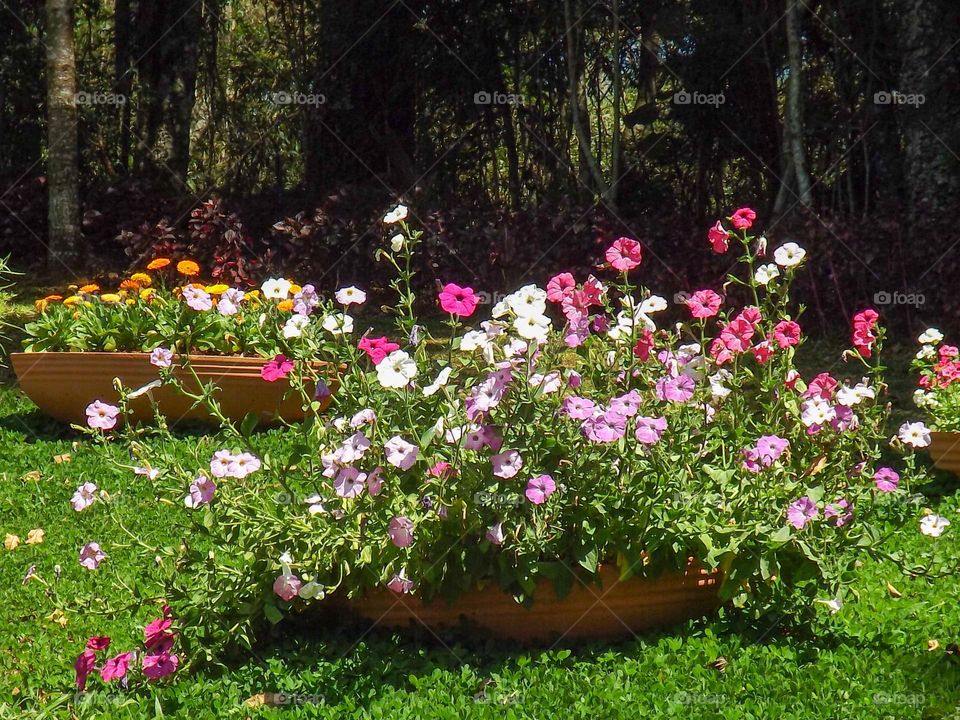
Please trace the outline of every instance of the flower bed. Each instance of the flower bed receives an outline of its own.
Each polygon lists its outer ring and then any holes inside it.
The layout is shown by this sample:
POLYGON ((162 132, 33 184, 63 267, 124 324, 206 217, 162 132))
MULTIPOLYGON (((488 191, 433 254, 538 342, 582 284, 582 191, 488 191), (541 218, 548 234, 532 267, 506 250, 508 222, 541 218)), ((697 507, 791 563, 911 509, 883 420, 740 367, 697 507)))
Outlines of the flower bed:
MULTIPOLYGON (((768 251, 766 238, 749 234, 757 215, 744 207, 710 229, 708 243, 718 255, 738 249, 738 269, 721 289, 702 288, 671 303, 634 283, 644 250, 638 241, 621 237, 610 245, 596 274, 583 279, 560 273, 543 288, 527 284, 490 308, 490 317, 477 323, 480 296, 469 287, 447 282, 436 297, 449 329, 441 342, 417 321, 410 269, 421 235, 407 226, 402 206, 384 218, 394 232, 377 256, 395 270, 395 332, 355 337, 353 316, 365 311, 363 292, 347 287, 334 296, 341 309, 320 300, 304 313, 263 380, 286 376, 309 404, 303 379, 316 359, 346 365, 326 423, 311 415, 285 430, 279 446, 229 422, 197 446, 198 464, 185 464, 148 439, 152 432, 165 439, 167 428, 137 430, 92 418, 90 434, 99 441, 127 442, 138 464, 155 472, 158 494, 182 506, 176 519, 186 536, 206 539, 148 551, 167 568, 167 598, 181 619, 183 641, 197 659, 212 658, 223 643, 251 643, 260 621, 276 622, 332 595, 338 601, 395 595, 399 604, 427 608, 492 586, 536 610, 546 582, 563 599, 575 576, 591 587, 613 569, 622 581, 681 573, 692 556, 708 572, 724 567, 717 599, 759 612, 824 603, 838 610, 853 576, 847 548, 883 554, 874 519, 898 514, 910 480, 881 462, 886 413, 878 354, 884 334, 872 309, 855 314, 845 376, 801 376, 793 361, 804 334, 789 297, 790 282, 806 260, 805 250, 790 242, 768 251)), ((190 327, 222 322, 209 307, 190 327)), ((918 445, 914 436, 903 432, 899 444, 918 445)), ((170 369, 160 369, 165 382, 177 382, 170 369)))

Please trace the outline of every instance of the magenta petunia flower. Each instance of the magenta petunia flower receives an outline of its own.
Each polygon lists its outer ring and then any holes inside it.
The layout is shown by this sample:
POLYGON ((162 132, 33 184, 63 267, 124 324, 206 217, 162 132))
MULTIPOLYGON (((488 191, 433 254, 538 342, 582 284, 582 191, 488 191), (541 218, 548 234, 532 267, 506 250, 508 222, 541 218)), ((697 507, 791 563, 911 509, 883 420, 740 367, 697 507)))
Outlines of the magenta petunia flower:
POLYGON ((551 278, 548 282, 546 287, 547 297, 548 300, 555 303, 562 303, 570 297, 575 289, 576 283, 574 276, 569 273, 559 273, 551 278))
POLYGON ((114 680, 122 680, 127 674, 129 664, 132 658, 132 652, 125 652, 107 660, 100 671, 102 680, 108 683, 114 680))
POLYGON ((400 572, 394 574, 387 584, 388 589, 397 594, 406 594, 411 592, 414 586, 413 581, 406 577, 405 570, 401 569, 400 572))
POLYGON ((888 467, 882 467, 877 469, 874 475, 874 479, 877 489, 883 492, 892 492, 896 490, 900 481, 900 476, 896 471, 888 467))
POLYGON ((498 477, 506 479, 512 478, 518 473, 521 468, 523 463, 522 458, 519 452, 515 450, 508 450, 492 456, 491 461, 493 468, 493 474, 498 477))
POLYGON ((278 380, 285 379, 294 368, 294 363, 283 355, 279 354, 261 368, 261 377, 268 382, 274 382, 278 380))
POLYGON ((107 636, 94 636, 89 638, 85 646, 87 650, 91 650, 95 652, 99 652, 108 649, 111 643, 111 638, 107 636))
POLYGON ((390 341, 384 336, 375 338, 369 337, 363 337, 358 343, 358 349, 366 353, 375 366, 382 361, 392 352, 400 349, 399 344, 390 341))
POLYGON ((722 254, 726 252, 729 246, 729 241, 730 233, 724 229, 721 222, 717 221, 714 226, 712 226, 708 232, 708 239, 715 253, 722 254))
POLYGON ((731 217, 731 222, 736 229, 749 229, 753 224, 756 218, 756 213, 752 208, 744 207, 736 210, 731 217))
POLYGON ((89 570, 94 570, 98 568, 100 564, 106 556, 102 551, 98 543, 94 542, 90 542, 83 546, 80 551, 79 557, 79 561, 82 566, 89 570))
POLYGON ((175 672, 179 664, 179 656, 166 653, 148 654, 144 657, 143 664, 143 674, 150 679, 159 679, 175 672))
POLYGON ((440 306, 446 312, 459 317, 468 317, 472 315, 476 308, 479 302, 479 298, 470 287, 461 287, 453 283, 447 283, 443 288, 439 295, 440 306))
POLYGON ((527 483, 525 491, 526 498, 535 505, 542 505, 556 489, 556 485, 552 477, 547 474, 543 474, 530 479, 527 483))
POLYGON ((165 643, 173 638, 173 634, 170 630, 172 623, 172 619, 166 611, 163 616, 152 621, 144 627, 144 642, 147 648, 153 650, 165 643))
POLYGON ((96 656, 93 650, 86 649, 77 658, 75 662, 74 667, 76 674, 76 682, 77 688, 81 691, 85 691, 86 682, 88 675, 93 671, 96 660, 96 656))
POLYGON ((722 297, 717 293, 709 289, 703 289, 695 292, 688 298, 687 304, 693 317, 701 319, 712 317, 716 315, 722 303, 722 297))
POLYGON ((388 526, 388 534, 392 543, 397 547, 402 548, 409 547, 412 543, 414 532, 414 528, 412 520, 404 516, 399 516, 391 519, 388 526))
POLYGON ((633 239, 626 237, 620 237, 606 250, 605 258, 611 267, 621 272, 628 272, 638 267, 641 263, 641 247, 640 243, 633 239))
POLYGON ((819 512, 815 502, 808 496, 804 496, 792 502, 789 506, 787 512, 787 521, 797 529, 801 529, 810 521, 818 517, 819 512))
POLYGON ((790 320, 782 320, 774 327, 773 334, 773 338, 780 348, 785 348, 797 345, 800 343, 801 331, 799 324, 790 320))
POLYGON ((115 427, 117 423, 117 418, 120 412, 118 407, 96 400, 88 405, 86 408, 87 423, 90 428, 104 430, 109 430, 115 427))

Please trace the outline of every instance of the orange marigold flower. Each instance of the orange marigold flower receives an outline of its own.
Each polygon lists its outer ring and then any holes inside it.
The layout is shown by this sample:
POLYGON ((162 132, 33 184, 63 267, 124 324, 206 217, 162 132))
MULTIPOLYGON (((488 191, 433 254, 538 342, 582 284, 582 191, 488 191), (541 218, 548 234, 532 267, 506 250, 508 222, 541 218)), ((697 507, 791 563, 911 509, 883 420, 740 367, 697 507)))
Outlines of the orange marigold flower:
POLYGON ((171 260, 167 258, 156 258, 146 265, 148 270, 158 270, 166 267, 171 264, 171 260))
POLYGON ((136 281, 131 278, 123 280, 120 284, 120 290, 139 290, 140 286, 136 281))
POLYGON ((277 306, 278 310, 285 312, 293 310, 294 304, 294 300, 287 299, 279 302, 277 306))
POLYGON ((63 300, 63 296, 56 294, 51 294, 35 301, 35 306, 38 312, 43 312, 49 305, 63 300))
POLYGON ((78 290, 78 294, 89 294, 98 292, 100 289, 99 285, 91 283, 81 286, 78 290))
POLYGON ((198 264, 191 260, 183 260, 177 263, 177 271, 183 275, 189 277, 193 277, 199 274, 200 268, 198 264))
POLYGON ((130 277, 130 279, 136 282, 141 287, 148 287, 152 284, 152 280, 151 276, 142 272, 133 273, 130 277))

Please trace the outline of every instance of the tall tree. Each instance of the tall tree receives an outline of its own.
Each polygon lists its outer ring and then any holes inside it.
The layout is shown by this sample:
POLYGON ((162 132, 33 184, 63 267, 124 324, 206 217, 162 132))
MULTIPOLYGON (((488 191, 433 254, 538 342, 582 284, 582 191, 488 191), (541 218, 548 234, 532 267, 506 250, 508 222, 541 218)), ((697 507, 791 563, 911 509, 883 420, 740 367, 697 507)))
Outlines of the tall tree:
POLYGON ((46 17, 47 141, 48 156, 47 171, 48 206, 48 265, 74 264, 80 256, 81 231, 79 217, 79 173, 76 92, 76 76, 72 0, 46 0, 46 17))

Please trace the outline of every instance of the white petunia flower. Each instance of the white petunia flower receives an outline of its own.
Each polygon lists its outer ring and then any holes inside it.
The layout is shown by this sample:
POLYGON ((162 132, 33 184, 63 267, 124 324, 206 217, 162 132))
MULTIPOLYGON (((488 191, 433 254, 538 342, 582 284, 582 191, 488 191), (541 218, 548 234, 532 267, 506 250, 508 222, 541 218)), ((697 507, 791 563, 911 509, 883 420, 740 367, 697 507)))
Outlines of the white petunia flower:
POLYGON ((667 302, 662 296, 652 295, 640 303, 639 312, 642 315, 664 311, 668 306, 667 302))
POLYGON ((943 334, 937 328, 929 328, 922 333, 918 338, 918 342, 922 344, 931 344, 935 345, 940 343, 944 338, 943 334))
POLYGON ((508 307, 519 317, 539 317, 545 315, 547 295, 545 291, 535 285, 531 284, 522 287, 507 297, 505 301, 508 307))
POLYGON ((350 315, 342 313, 334 313, 325 317, 322 324, 323 328, 334 335, 349 334, 353 332, 354 328, 354 323, 353 319, 350 315))
POLYGON ((921 360, 931 359, 936 357, 936 348, 932 345, 926 344, 921 346, 921 347, 915 355, 916 359, 921 360))
POLYGON ((921 448, 929 446, 931 441, 930 430, 921 422, 908 422, 901 425, 898 431, 898 438, 905 444, 915 448, 921 448))
POLYGON ((305 327, 310 324, 310 320, 309 316, 301 315, 292 315, 286 322, 283 328, 283 336, 287 339, 289 339, 301 336, 305 327))
POLYGON ((405 352, 401 350, 395 350, 377 365, 377 372, 378 380, 382 386, 389 388, 403 388, 417 376, 417 367, 415 361, 405 352))
POLYGON ((427 396, 432 396, 442 387, 446 385, 449 379, 452 369, 449 367, 442 368, 437 377, 431 384, 424 387, 423 390, 423 394, 427 396))
POLYGON ((405 242, 405 238, 402 233, 398 233, 390 238, 390 245, 393 252, 399 252, 403 249, 405 242))
POLYGON ((386 224, 393 224, 405 220, 408 214, 408 208, 402 204, 398 204, 395 208, 386 214, 383 218, 383 222, 386 224))
POLYGON ((775 250, 774 255, 774 259, 777 265, 787 268, 796 266, 803 262, 806 255, 806 251, 794 242, 788 242, 775 250))
POLYGON ((936 514, 929 514, 920 519, 920 529, 923 534, 932 537, 940 537, 945 529, 952 523, 946 518, 936 514))
POLYGON ((830 403, 820 398, 812 398, 805 401, 802 406, 801 419, 805 426, 810 427, 815 425, 819 426, 829 422, 836 417, 836 411, 830 403))
POLYGON ((284 278, 272 278, 265 281, 261 286, 261 290, 265 298, 282 300, 287 298, 292 287, 292 283, 284 278))
POLYGON ((759 266, 756 271, 754 278, 757 283, 764 286, 780 275, 779 268, 774 263, 770 263, 759 266))
POLYGON ((354 304, 360 305, 366 301, 366 294, 361 290, 352 285, 338 290, 335 294, 336 301, 343 305, 347 306, 354 304))
POLYGON ((924 409, 933 409, 939 406, 939 402, 934 393, 925 391, 919 388, 913 392, 913 400, 917 407, 924 409))
POLYGON ((546 342, 548 333, 551 325, 549 318, 543 315, 535 316, 519 317, 514 321, 513 326, 517 333, 521 337, 528 340, 535 340, 540 343, 546 342))
POLYGON ((838 404, 848 407, 852 407, 867 399, 875 399, 875 390, 862 382, 853 387, 845 385, 838 390, 836 395, 838 404))

